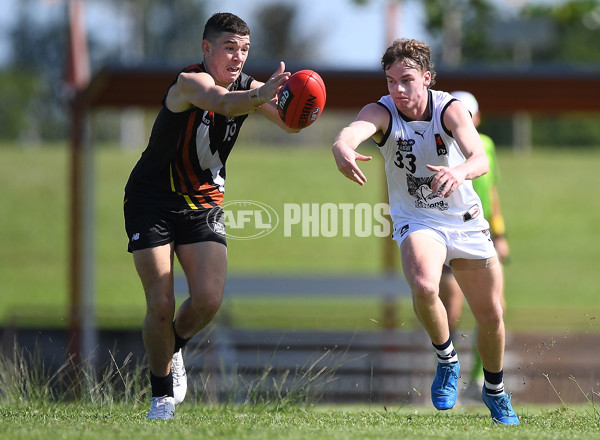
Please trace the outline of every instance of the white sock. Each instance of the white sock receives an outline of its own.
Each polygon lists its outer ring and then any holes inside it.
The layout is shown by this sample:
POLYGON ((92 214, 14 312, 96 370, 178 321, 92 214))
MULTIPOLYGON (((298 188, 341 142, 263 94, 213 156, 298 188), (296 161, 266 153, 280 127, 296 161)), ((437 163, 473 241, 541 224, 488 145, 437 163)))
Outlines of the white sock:
POLYGON ((458 361, 458 357, 451 341, 450 344, 444 349, 439 349, 434 347, 436 351, 438 358, 439 363, 454 363, 458 361))
POLYGON ((504 385, 503 381, 499 384, 492 384, 486 381, 484 381, 484 385, 486 389, 486 393, 489 395, 500 395, 505 394, 504 385))

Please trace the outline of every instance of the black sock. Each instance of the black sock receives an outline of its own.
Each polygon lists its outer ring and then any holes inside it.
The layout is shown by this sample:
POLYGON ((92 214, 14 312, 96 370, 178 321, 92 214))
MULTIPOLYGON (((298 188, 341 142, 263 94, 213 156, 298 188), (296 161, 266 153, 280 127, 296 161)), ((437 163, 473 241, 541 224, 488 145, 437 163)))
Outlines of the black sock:
POLYGON ((485 368, 483 369, 484 375, 486 393, 489 395, 499 395, 504 393, 503 370, 499 372, 495 373, 487 371, 485 368))
POLYGON ((150 379, 152 391, 152 397, 161 397, 166 396, 173 397, 173 378, 171 372, 165 377, 159 377, 150 372, 150 379))
POLYGON ((174 353, 176 353, 187 344, 190 340, 191 339, 185 339, 180 337, 177 332, 175 328, 175 321, 173 321, 173 328, 175 340, 174 353))

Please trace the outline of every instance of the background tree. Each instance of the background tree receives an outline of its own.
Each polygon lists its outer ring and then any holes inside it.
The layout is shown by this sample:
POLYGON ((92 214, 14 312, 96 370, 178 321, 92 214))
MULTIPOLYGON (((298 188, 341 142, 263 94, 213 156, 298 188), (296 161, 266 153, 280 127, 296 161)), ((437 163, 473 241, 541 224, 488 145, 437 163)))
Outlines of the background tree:
POLYGON ((305 35, 298 30, 304 28, 298 24, 298 10, 296 5, 273 3, 262 7, 255 16, 257 24, 252 31, 251 61, 297 61, 314 60, 316 51, 315 42, 318 38, 315 31, 311 29, 309 35, 305 35))
MULTIPOLYGON (((44 21, 36 19, 39 0, 22 0, 17 3, 17 18, 11 32, 12 52, 7 66, 0 75, 0 90, 5 104, 0 112, 0 138, 12 140, 20 139, 29 145, 38 139, 51 140, 63 140, 67 138, 69 119, 65 98, 63 82, 66 65, 66 50, 68 38, 67 19, 67 1, 49 6, 55 9, 49 12, 53 19, 44 21)), ((205 0, 180 0, 173 2, 166 0, 133 0, 123 1, 111 0, 112 12, 115 23, 125 21, 125 38, 108 42, 95 37, 94 32, 88 32, 92 71, 96 71, 104 65, 112 63, 128 63, 155 62, 168 63, 195 62, 201 58, 202 23, 206 20, 205 0)), ((106 4, 104 0, 87 0, 88 10, 93 3, 106 4)), ((106 133, 115 133, 115 128, 111 127, 106 133)))
POLYGON ((552 22, 555 32, 552 46, 535 50, 532 55, 534 61, 540 62, 565 63, 579 63, 600 62, 600 0, 573 0, 556 6, 540 5, 526 5, 522 10, 520 16, 527 20, 536 19, 545 19, 552 22))
POLYGON ((456 67, 460 64, 485 63, 491 62, 495 63, 511 61, 510 47, 500 47, 492 45, 492 36, 489 30, 493 28, 500 15, 496 7, 488 0, 429 0, 424 3, 426 15, 426 28, 432 39, 433 52, 439 58, 438 63, 452 67, 456 67), (447 56, 448 51, 458 53, 458 56, 447 56), (455 47, 449 47, 452 43, 455 47))
POLYGON ((18 3, 17 20, 11 33, 12 47, 12 58, 10 64, 0 79, 1 83, 0 88, 7 92, 3 97, 4 103, 2 113, 10 111, 10 116, 0 118, 0 131, 2 138, 19 139, 33 145, 42 138, 52 140, 64 138, 67 120, 62 104, 62 77, 66 61, 64 50, 67 41, 66 22, 66 14, 57 14, 53 20, 42 22, 33 18, 32 10, 37 3, 32 0, 24 0, 18 3), (7 105, 5 99, 10 99, 13 105, 7 105))
MULTIPOLYGON (((504 16, 487 0, 428 0, 425 4, 427 29, 433 39, 434 53, 440 54, 438 67, 460 67, 466 70, 474 65, 501 65, 505 68, 540 69, 568 69, 576 66, 584 70, 595 70, 600 57, 600 0, 574 0, 552 5, 531 4, 527 3, 514 16, 504 16), (446 45, 450 41, 455 41, 459 48, 460 58, 444 57, 445 52, 454 50, 446 45), (454 26, 448 24, 457 13, 459 24, 454 26), (459 36, 448 34, 448 30, 458 28, 459 36), (533 37, 535 28, 540 31, 533 37), (454 59, 454 64, 446 62, 454 59)), ((600 126, 596 123, 597 116, 586 115, 534 116, 531 129, 533 145, 580 146, 591 146, 600 144, 600 126)), ((505 117, 485 117, 480 130, 492 136, 501 145, 510 145, 512 141, 512 119, 505 117)))
POLYGON ((133 50, 124 47, 123 52, 130 52, 131 56, 126 61, 172 63, 176 65, 195 62, 201 60, 201 46, 204 23, 208 18, 205 10, 206 0, 178 0, 174 2, 166 0, 132 0, 124 1, 112 0, 114 7, 123 11, 129 18, 129 30, 130 40, 133 50))
MULTIPOLYGON (((575 68, 583 72, 597 72, 600 59, 600 0, 573 0, 555 6, 541 5, 525 5, 520 14, 523 20, 547 20, 551 22, 554 30, 551 44, 546 47, 534 48, 532 52, 532 60, 537 64, 544 64, 546 69, 560 69, 564 71, 575 68)), ((564 115, 534 119, 532 134, 534 145, 552 145, 573 147, 596 146, 600 143, 600 126, 597 121, 598 115, 584 114, 580 115, 564 115)))

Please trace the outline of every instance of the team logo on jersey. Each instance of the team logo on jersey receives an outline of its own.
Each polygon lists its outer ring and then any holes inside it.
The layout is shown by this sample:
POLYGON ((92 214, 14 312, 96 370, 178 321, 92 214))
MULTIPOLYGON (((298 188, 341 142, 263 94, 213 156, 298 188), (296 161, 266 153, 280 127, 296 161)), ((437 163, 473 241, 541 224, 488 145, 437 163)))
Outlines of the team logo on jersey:
POLYGON ((401 138, 397 139, 398 151, 407 152, 413 152, 412 148, 415 143, 416 142, 412 139, 405 140, 401 138))
POLYGON ((464 222, 466 222, 475 218, 479 215, 481 211, 478 204, 474 204, 468 211, 463 214, 463 218, 464 222))
POLYGON ((443 200, 435 201, 432 200, 439 197, 439 192, 433 193, 431 186, 434 176, 424 177, 417 177, 411 174, 407 174, 407 185, 409 194, 415 197, 415 207, 425 209, 436 209, 440 211, 446 211, 449 207, 448 203, 443 200))
POLYGON ((447 155, 448 154, 448 150, 440 135, 440 134, 435 133, 435 138, 437 154, 439 156, 447 155))
POLYGON ((202 121, 203 124, 209 126, 214 124, 214 112, 208 111, 206 111, 203 116, 202 121))

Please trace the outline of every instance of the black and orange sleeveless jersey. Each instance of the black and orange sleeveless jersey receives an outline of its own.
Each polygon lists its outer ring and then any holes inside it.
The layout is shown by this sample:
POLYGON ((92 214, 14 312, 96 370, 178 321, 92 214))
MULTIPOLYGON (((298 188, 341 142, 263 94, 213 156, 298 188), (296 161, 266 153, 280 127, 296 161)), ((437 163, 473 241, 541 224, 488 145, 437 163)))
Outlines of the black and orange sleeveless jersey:
MULTIPOLYGON (((210 208, 221 205, 223 198, 225 178, 225 163, 234 145, 241 127, 248 115, 228 117, 195 107, 180 113, 171 112, 165 105, 166 94, 160 111, 155 121, 148 145, 131 173, 125 189, 126 198, 136 198, 138 203, 144 199, 159 200, 164 203, 171 201, 176 207, 183 201, 193 209, 210 208)), ((229 88, 230 91, 239 90, 249 90, 254 78, 242 73, 229 88)), ((205 72, 203 64, 196 64, 187 67, 180 72, 205 72)), ((176 84, 174 79, 169 88, 176 84)))

